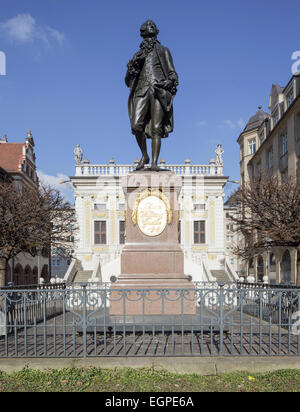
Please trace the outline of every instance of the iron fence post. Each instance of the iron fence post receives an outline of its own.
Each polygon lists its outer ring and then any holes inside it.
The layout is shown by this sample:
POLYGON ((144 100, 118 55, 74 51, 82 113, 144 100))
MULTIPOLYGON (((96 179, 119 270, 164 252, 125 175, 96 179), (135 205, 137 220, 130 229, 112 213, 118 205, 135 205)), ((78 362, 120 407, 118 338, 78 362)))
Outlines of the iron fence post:
POLYGON ((83 341, 83 357, 86 358, 87 356, 87 285, 88 284, 84 283, 82 285, 82 321, 83 341))
POLYGON ((219 321, 220 337, 220 346, 219 351, 220 355, 223 355, 223 342, 224 324, 224 288, 224 283, 219 283, 220 291, 220 317, 219 321))

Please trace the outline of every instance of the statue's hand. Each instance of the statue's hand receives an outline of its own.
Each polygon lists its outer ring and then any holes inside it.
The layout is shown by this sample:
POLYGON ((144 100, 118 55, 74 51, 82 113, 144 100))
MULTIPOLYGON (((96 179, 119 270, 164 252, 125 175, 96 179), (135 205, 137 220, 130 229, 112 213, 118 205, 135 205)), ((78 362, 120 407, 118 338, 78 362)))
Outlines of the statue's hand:
POLYGON ((172 91, 174 84, 172 80, 166 80, 162 82, 156 84, 157 87, 162 88, 170 92, 172 91))

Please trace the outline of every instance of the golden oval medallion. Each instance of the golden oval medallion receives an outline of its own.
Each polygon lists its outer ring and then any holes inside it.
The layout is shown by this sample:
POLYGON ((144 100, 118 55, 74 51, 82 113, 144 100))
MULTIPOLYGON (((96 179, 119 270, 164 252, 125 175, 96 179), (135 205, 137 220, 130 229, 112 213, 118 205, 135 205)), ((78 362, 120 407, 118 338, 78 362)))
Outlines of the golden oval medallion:
POLYGON ((159 197, 150 195, 140 201, 137 208, 137 220, 138 226, 143 234, 147 236, 157 236, 161 234, 164 230, 166 226, 168 221, 168 217, 167 208, 165 202, 159 197))

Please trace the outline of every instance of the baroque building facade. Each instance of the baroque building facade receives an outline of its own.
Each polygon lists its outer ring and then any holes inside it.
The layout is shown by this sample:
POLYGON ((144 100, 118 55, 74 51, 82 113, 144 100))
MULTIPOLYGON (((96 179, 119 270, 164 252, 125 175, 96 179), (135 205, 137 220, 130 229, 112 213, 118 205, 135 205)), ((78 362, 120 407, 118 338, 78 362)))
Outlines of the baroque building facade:
MULTIPOLYGON (((76 258, 69 268, 65 280, 80 281, 91 279, 99 279, 103 282, 109 282, 112 276, 120 274, 120 255, 126 239, 126 231, 125 212, 126 204, 122 186, 122 178, 134 171, 137 161, 131 165, 124 165, 118 164, 112 159, 106 164, 92 165, 88 160, 84 160, 78 144, 74 150, 76 162, 75 176, 70 177, 75 190, 75 208, 78 220, 79 230, 75 244, 75 252, 76 258)), ((185 258, 185 273, 191 276, 194 281, 235 280, 236 276, 232 266, 226 257, 224 241, 224 188, 228 179, 223 173, 222 150, 220 144, 216 152, 216 158, 204 165, 193 165, 187 158, 184 164, 167 164, 163 158, 160 162, 160 167, 170 170, 182 178, 182 188, 179 198, 180 218, 178 222, 178 240, 183 250, 185 258)))
MULTIPOLYGON (((282 181, 287 178, 300 176, 300 72, 293 75, 285 87, 273 83, 269 99, 269 113, 264 112, 260 106, 255 115, 250 118, 245 128, 237 140, 240 147, 240 171, 241 183, 247 183, 251 177, 258 176, 261 171, 277 177, 282 181)), ((272 250, 268 250, 250 260, 245 267, 246 275, 254 280, 275 283, 287 283, 300 284, 300 260, 299 253, 296 248, 288 248, 280 247, 272 250)))
MULTIPOLYGON (((5 177, 12 181, 18 188, 25 184, 34 187, 38 187, 39 181, 36 170, 36 158, 34 150, 35 145, 31 130, 29 130, 26 137, 25 142, 19 143, 10 143, 6 135, 0 139, 0 180, 5 177)), ((46 282, 50 281, 49 252, 45 250, 37 252, 34 256, 27 253, 23 253, 10 260, 7 268, 5 284, 13 283, 15 285, 28 285, 37 284, 41 278, 46 282)))

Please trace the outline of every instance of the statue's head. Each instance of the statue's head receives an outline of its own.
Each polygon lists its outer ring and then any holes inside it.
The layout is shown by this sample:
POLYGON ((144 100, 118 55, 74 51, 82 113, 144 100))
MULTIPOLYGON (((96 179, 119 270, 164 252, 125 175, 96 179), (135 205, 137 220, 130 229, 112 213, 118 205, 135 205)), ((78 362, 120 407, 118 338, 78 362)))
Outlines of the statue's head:
POLYGON ((156 37, 158 35, 159 31, 155 23, 151 20, 148 20, 141 26, 140 31, 141 37, 146 38, 152 37, 156 37))

